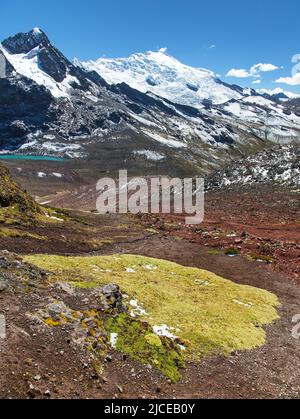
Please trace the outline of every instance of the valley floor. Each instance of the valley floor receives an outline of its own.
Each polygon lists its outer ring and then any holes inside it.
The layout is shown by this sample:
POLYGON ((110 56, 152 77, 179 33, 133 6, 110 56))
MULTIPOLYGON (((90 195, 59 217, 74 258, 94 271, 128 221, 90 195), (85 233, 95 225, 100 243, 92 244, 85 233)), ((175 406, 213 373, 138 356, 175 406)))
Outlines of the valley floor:
MULTIPOLYGON (((133 398, 137 397, 166 398, 258 398, 276 397, 299 398, 300 342, 292 337, 292 317, 299 312, 300 288, 287 278, 276 273, 259 262, 251 261, 242 256, 231 258, 223 254, 213 254, 208 247, 160 233, 152 235, 145 231, 140 231, 140 237, 109 245, 102 250, 97 250, 97 254, 109 254, 126 253, 144 255, 177 262, 185 266, 191 266, 206 269, 237 283, 251 285, 274 292, 279 298, 282 305, 280 312, 281 320, 267 328, 267 344, 261 348, 252 351, 238 352, 229 357, 214 356, 197 363, 188 363, 182 379, 178 384, 171 384, 158 372, 134 362, 113 350, 103 374, 99 380, 94 378, 91 367, 85 365, 83 353, 70 346, 66 330, 55 331, 54 334, 32 333, 32 324, 25 318, 24 313, 43 306, 45 300, 51 297, 72 302, 75 306, 80 304, 57 287, 42 289, 38 288, 27 294, 11 295, 0 299, 2 308, 6 313, 8 328, 8 340, 0 341, 1 357, 0 397, 48 397, 48 389, 52 398, 91 398, 133 398)), ((124 227, 132 222, 132 219, 122 218, 124 227)), ((9 241, 1 244, 9 249, 9 241)), ((55 253, 65 253, 57 248, 55 253)), ((123 233, 128 234, 126 228, 123 233)))
MULTIPOLYGON (((300 398, 300 340, 295 339, 292 334, 294 315, 300 314, 299 259, 299 196, 297 191, 275 191, 268 194, 268 190, 247 191, 243 194, 235 190, 228 194, 210 193, 207 198, 206 221, 197 229, 189 229, 176 217, 161 217, 101 216, 86 212, 79 212, 77 208, 62 213, 62 220, 47 224, 31 226, 18 226, 19 236, 7 231, 0 238, 0 274, 17 281, 16 270, 24 276, 24 283, 15 287, 13 291, 0 292, 0 313, 5 314, 8 334, 6 339, 0 339, 1 364, 0 369, 0 398, 224 398, 300 398), (46 280, 46 273, 30 265, 24 264, 19 255, 36 253, 78 256, 95 256, 132 254, 172 261, 184 266, 204 269, 241 285, 250 285, 276 294, 281 304, 279 311, 280 319, 265 327, 267 337, 265 345, 250 351, 236 351, 230 356, 216 354, 205 357, 199 361, 188 361, 179 382, 173 383, 151 366, 146 366, 111 348, 104 364, 104 370, 98 375, 87 360, 85 352, 72 345, 71 331, 67 325, 46 331, 25 313, 41 311, 49 299, 63 301, 76 311, 92 304, 95 297, 94 291, 82 290, 76 295, 66 286, 46 280)), ((64 198, 64 206, 70 207, 67 193, 64 198)))

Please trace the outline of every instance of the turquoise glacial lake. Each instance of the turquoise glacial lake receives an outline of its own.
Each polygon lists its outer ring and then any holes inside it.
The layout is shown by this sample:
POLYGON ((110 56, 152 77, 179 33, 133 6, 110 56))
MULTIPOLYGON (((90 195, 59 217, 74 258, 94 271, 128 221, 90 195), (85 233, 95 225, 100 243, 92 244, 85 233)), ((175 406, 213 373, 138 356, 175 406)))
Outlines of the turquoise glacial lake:
POLYGON ((6 160, 26 160, 45 161, 52 161, 61 162, 66 160, 63 158, 47 156, 43 156, 25 155, 10 155, 0 154, 0 161, 1 159, 6 160))

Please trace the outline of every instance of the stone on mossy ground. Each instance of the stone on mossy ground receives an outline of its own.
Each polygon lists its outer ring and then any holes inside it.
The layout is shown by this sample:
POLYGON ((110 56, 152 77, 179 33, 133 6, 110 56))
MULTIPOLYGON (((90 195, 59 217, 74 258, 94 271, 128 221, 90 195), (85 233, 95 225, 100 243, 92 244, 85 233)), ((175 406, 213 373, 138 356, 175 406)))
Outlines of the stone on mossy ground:
POLYGON ((117 283, 123 292, 136 301, 143 307, 141 319, 145 319, 152 327, 166 325, 186 344, 185 358, 192 360, 198 360, 203 356, 215 353, 229 354, 237 350, 250 350, 265 344, 266 334, 263 326, 270 324, 279 318, 276 308, 280 305, 276 296, 264 290, 231 282, 210 272, 194 268, 185 267, 171 262, 134 255, 118 255, 94 257, 67 257, 44 255, 27 256, 25 260, 43 269, 54 273, 50 280, 57 281, 68 281, 77 287, 86 288, 96 288, 111 283, 117 283))

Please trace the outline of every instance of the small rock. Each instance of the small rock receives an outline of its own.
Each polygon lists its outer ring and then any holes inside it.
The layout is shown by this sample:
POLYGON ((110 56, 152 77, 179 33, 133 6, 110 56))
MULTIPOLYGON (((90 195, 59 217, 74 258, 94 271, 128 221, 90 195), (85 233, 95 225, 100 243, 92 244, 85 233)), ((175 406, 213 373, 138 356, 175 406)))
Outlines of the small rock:
POLYGON ((107 361, 105 362, 112 362, 113 360, 112 356, 110 355, 108 355, 105 360, 107 361))
POLYGON ((50 390, 46 390, 44 394, 46 397, 51 397, 51 393, 50 390))
POLYGON ((1 279, 0 280, 0 292, 1 292, 5 291, 8 287, 8 285, 6 281, 1 279))
POLYGON ((122 312, 126 311, 126 307, 124 306, 123 305, 123 297, 120 291, 120 289, 118 285, 113 284, 109 284, 105 286, 104 286, 101 291, 99 295, 99 299, 100 305, 103 310, 109 310, 116 309, 119 311, 117 312, 122 312))
POLYGON ((54 302, 50 304, 47 306, 48 312, 53 319, 56 320, 60 320, 60 315, 62 314, 66 316, 67 317, 71 317, 70 309, 62 302, 60 301, 54 301, 54 302))

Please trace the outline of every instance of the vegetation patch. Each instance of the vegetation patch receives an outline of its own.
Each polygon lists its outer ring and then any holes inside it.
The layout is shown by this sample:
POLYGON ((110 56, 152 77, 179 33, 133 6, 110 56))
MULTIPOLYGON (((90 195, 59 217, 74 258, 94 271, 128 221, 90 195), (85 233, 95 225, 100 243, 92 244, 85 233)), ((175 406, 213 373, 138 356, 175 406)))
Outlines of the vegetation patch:
POLYGON ((215 249, 211 250, 209 250, 208 253, 210 255, 219 255, 223 253, 222 251, 215 249))
MULTIPOLYGON (((279 318, 276 308, 280 305, 276 296, 264 290, 248 286, 236 284, 207 271, 182 266, 166 261, 133 255, 118 255, 94 257, 67 257, 43 255, 26 256, 26 261, 54 274, 51 278, 55 281, 68 281, 81 288, 95 288, 111 283, 115 283, 119 285, 123 293, 138 302, 144 308, 140 316, 140 320, 146 320, 152 327, 165 325, 186 344, 185 354, 187 358, 196 360, 208 354, 217 353, 229 354, 237 350, 249 350, 265 344, 266 334, 263 326, 271 323, 279 318)), ((125 342, 121 340, 119 344, 126 347, 125 342)), ((118 327, 117 322, 110 327, 118 327)))
MULTIPOLYGON (((67 217, 63 211, 49 208, 45 208, 36 203, 32 197, 27 192, 22 190, 20 186, 13 180, 8 169, 0 164, 0 224, 19 226, 29 226, 35 223, 55 223, 63 221, 67 219, 67 217)), ((13 237, 9 235, 5 237, 13 237)))
POLYGON ((37 234, 31 233, 24 231, 12 228, 0 228, 0 238, 29 238, 37 240, 47 240, 47 238, 43 236, 41 236, 37 234))
POLYGON ((59 212, 57 212, 48 208, 44 208, 44 211, 36 216, 35 219, 38 223, 47 224, 54 224, 61 223, 68 220, 67 216, 59 212))
POLYGON ((22 221, 24 222, 33 217, 37 214, 41 213, 41 209, 39 205, 33 200, 27 192, 22 190, 16 182, 12 179, 8 169, 0 164, 0 222, 3 223, 11 224, 15 222, 19 223, 22 221))
POLYGON ((94 249, 98 249, 102 247, 108 246, 113 244, 115 242, 111 239, 89 239, 91 240, 87 240, 81 241, 82 244, 86 244, 90 246, 90 247, 94 249))
POLYGON ((146 322, 142 322, 134 319, 125 313, 113 318, 109 319, 106 326, 107 330, 110 334, 114 334, 115 338, 115 348, 126 354, 131 358, 140 362, 145 365, 149 364, 155 367, 174 382, 177 382, 181 378, 180 369, 184 368, 183 354, 178 345, 171 339, 164 337, 160 337, 154 333, 152 327, 146 322))

